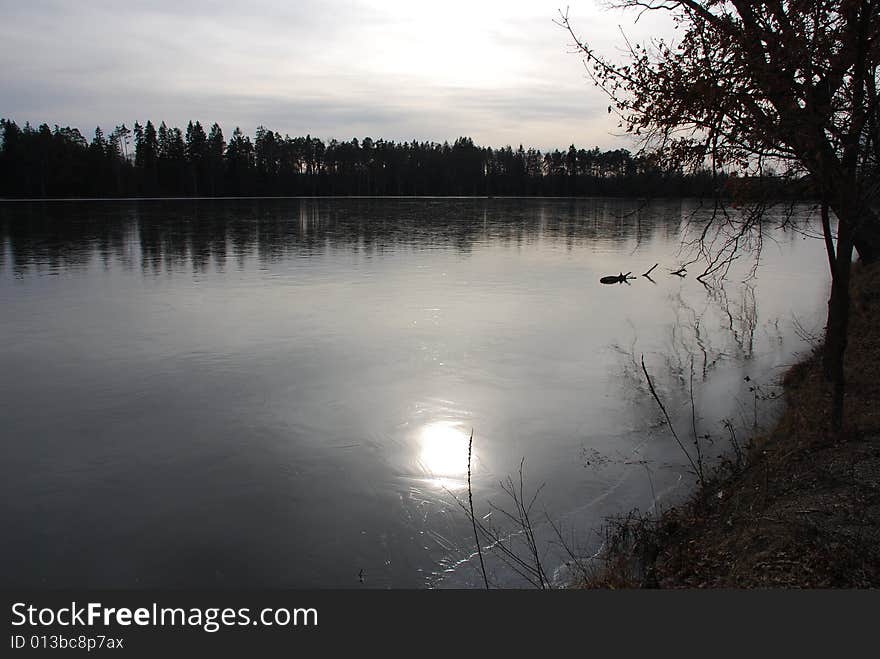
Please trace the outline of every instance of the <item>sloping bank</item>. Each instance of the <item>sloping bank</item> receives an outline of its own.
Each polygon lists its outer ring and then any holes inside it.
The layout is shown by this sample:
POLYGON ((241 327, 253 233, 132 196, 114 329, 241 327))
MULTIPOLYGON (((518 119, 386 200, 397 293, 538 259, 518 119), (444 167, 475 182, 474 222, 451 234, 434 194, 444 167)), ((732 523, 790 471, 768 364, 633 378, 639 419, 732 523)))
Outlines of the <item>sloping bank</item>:
POLYGON ((853 302, 846 362, 847 389, 844 430, 837 435, 829 430, 830 390, 822 378, 820 351, 790 369, 782 380, 786 403, 782 418, 769 434, 752 438, 744 467, 729 465, 683 505, 662 512, 658 518, 633 515, 609 521, 607 548, 593 576, 584 583, 585 587, 733 588, 800 587, 880 587, 880 333, 880 265, 853 269, 853 302))

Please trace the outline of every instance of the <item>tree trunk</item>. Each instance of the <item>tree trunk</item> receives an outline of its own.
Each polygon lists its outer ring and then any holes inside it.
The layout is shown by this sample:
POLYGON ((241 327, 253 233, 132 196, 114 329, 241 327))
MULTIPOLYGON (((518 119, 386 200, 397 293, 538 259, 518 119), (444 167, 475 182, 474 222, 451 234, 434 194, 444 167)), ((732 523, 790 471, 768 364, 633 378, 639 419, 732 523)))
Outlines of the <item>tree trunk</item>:
POLYGON ((836 256, 832 270, 832 287, 828 315, 823 362, 823 368, 826 379, 833 383, 833 396, 831 416, 832 428, 837 431, 842 427, 843 417, 845 385, 844 360, 847 341, 850 302, 849 285, 852 261, 853 239, 850 222, 840 220, 838 224, 838 235, 836 256))
POLYGON ((867 264, 877 262, 880 258, 880 221, 875 212, 868 208, 861 208, 852 215, 857 218, 855 222, 850 222, 851 228, 851 235, 850 244, 855 247, 862 262, 867 264))
POLYGON ((868 264, 880 261, 880 218, 872 208, 858 182, 855 172, 848 170, 838 159, 820 131, 815 138, 793 143, 795 147, 807 153, 815 153, 814 157, 808 158, 804 163, 816 178, 823 195, 823 199, 834 212, 839 221, 839 227, 845 225, 849 232, 848 243, 855 248, 862 262, 868 264))

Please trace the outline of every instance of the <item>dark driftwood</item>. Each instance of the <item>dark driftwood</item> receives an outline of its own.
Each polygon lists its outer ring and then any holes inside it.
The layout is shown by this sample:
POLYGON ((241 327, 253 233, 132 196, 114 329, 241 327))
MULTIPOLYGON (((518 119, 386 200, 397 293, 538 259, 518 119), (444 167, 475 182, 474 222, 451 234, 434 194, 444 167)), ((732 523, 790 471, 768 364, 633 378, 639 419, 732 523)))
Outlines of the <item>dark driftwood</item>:
POLYGON ((627 283, 627 280, 635 277, 630 277, 631 271, 625 274, 621 273, 617 276, 611 275, 600 278, 600 282, 604 284, 627 283))

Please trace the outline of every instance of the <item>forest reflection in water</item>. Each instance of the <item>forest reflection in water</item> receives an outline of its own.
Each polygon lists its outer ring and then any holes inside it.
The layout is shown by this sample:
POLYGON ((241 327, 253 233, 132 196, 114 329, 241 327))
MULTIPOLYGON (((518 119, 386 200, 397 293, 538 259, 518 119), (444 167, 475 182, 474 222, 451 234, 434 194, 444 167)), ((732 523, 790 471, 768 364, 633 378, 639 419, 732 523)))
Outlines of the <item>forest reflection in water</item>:
POLYGON ((0 208, 0 219, 16 270, 31 267, 65 268, 85 265, 97 255, 107 264, 111 258, 128 267, 140 266, 144 272, 162 272, 186 266, 197 272, 234 265, 242 269, 248 257, 255 253, 262 263, 273 263, 295 256, 314 256, 332 249, 349 249, 371 255, 403 245, 417 249, 453 248, 467 254, 477 243, 487 240, 518 247, 549 239, 569 248, 593 244, 651 241, 677 235, 682 220, 694 211, 680 200, 653 202, 605 199, 561 200, 550 206, 529 199, 387 199, 326 200, 318 199, 297 201, 265 199, 219 200, 204 199, 185 202, 170 200, 8 203, 0 208), (134 243, 140 256, 138 264, 132 261, 134 243), (534 212, 522 213, 523 205, 532 206, 534 212))

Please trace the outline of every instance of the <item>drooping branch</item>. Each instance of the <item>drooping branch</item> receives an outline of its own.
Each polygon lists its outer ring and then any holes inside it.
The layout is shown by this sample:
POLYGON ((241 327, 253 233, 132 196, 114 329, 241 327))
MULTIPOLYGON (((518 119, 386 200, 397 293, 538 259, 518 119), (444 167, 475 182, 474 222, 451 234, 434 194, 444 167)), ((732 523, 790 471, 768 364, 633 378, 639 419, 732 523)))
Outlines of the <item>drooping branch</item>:
POLYGON ((880 108, 876 71, 880 63, 880 2, 876 0, 847 0, 836 4, 820 1, 752 3, 745 0, 714 1, 625 0, 616 7, 669 13, 683 31, 675 44, 658 39, 642 45, 625 39, 622 61, 610 60, 594 50, 589 41, 578 37, 565 12, 558 23, 569 33, 594 83, 608 95, 625 131, 641 139, 643 148, 657 149, 664 166, 671 168, 702 168, 708 164, 712 172, 759 172, 765 159, 782 163, 788 172, 807 172, 840 221, 851 224, 854 245, 864 260, 880 259, 880 221, 871 206, 864 162, 875 162, 880 108))

